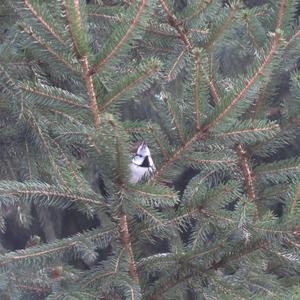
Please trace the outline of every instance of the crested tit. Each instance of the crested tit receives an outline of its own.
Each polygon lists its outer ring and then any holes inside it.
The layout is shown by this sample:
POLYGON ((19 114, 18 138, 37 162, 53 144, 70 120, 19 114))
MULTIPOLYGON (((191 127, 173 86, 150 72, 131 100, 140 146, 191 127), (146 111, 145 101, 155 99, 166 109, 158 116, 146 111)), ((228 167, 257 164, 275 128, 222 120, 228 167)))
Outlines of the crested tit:
POLYGON ((153 161, 151 157, 150 151, 146 143, 143 141, 141 145, 138 148, 132 159, 132 161, 129 166, 130 168, 131 174, 130 179, 130 183, 135 184, 141 180, 143 178, 147 177, 152 174, 151 173, 155 171, 155 167, 153 161))

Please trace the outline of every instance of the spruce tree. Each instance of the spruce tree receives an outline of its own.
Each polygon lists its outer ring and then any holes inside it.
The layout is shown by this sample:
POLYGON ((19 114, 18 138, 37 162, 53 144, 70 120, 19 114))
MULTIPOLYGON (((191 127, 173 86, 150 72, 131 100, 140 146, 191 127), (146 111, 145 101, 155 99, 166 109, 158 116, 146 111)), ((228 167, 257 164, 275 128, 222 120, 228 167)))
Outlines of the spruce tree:
POLYGON ((298 61, 300 54, 300 29, 297 18, 298 0, 259 1, 258 5, 249 1, 194 0, 186 1, 158 0, 89 1, 79 0, 8 0, 3 8, 16 13, 0 47, 0 192, 2 237, 0 263, 0 283, 1 299, 226 299, 300 299, 300 272, 299 257, 300 239, 299 206, 300 196, 300 157, 287 151, 296 144, 299 127, 300 75, 298 61), (144 140, 149 144, 156 167, 155 174, 134 185, 129 183, 129 166, 133 145, 144 140))

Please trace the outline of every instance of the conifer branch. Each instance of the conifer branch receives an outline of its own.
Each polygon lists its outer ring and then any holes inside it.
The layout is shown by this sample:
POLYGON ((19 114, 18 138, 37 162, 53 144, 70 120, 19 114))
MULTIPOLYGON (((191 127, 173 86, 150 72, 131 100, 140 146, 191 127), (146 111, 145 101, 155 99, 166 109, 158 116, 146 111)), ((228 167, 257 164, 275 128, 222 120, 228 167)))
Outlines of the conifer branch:
POLYGON ((172 117, 172 122, 174 122, 181 144, 184 145, 185 141, 183 132, 181 126, 181 124, 179 122, 178 117, 171 104, 170 103, 168 96, 164 96, 163 99, 164 103, 165 102, 172 117))
POLYGON ((300 27, 290 38, 285 44, 285 49, 287 49, 290 45, 300 34, 300 27))
POLYGON ((16 82, 15 81, 6 70, 0 62, 0 71, 3 73, 6 78, 8 82, 9 83, 14 86, 16 85, 16 82))
POLYGON ((179 159, 182 154, 183 153, 197 141, 200 135, 200 133, 199 133, 197 134, 196 134, 188 141, 183 145, 170 157, 165 162, 164 161, 160 167, 154 174, 150 179, 149 182, 152 183, 156 182, 160 176, 162 176, 165 171, 177 160, 179 159))
POLYGON ((188 161, 197 163, 198 164, 233 164, 237 161, 234 160, 228 159, 198 159, 191 157, 186 157, 185 159, 188 161))
POLYGON ((27 10, 31 13, 33 17, 37 19, 52 36, 57 40, 65 47, 66 47, 66 44, 62 37, 56 32, 54 30, 46 21, 34 8, 28 0, 22 0, 22 1, 27 8, 27 10))
MULTIPOLYGON (((271 288, 284 295, 279 289, 286 283, 274 276, 283 271, 288 280, 292 279, 300 234, 297 216, 300 196, 299 179, 299 158, 283 159, 274 155, 292 143, 298 129, 299 73, 294 65, 298 54, 300 31, 295 17, 298 0, 279 0, 263 6, 243 7, 240 0, 194 0, 175 7, 172 0, 105 0, 97 6, 94 0, 58 0, 42 3, 38 0, 20 0, 25 25, 19 26, 24 32, 14 38, 9 34, 0 50, 0 58, 7 71, 0 65, 0 113, 0 146, 3 156, 0 186, 0 232, 4 231, 5 217, 16 211, 17 221, 26 225, 31 215, 30 206, 68 210, 81 214, 84 222, 78 221, 77 233, 84 226, 98 226, 94 229, 49 243, 40 243, 40 237, 30 237, 24 250, 10 251, 0 256, 0 270, 15 278, 10 288, 9 278, 2 277, 0 295, 25 297, 35 296, 56 299, 78 297, 84 299, 102 298, 106 300, 125 298, 160 299, 204 295, 242 299, 256 294, 276 297, 271 288), (133 140, 148 139, 157 170, 136 185, 130 185, 129 150, 133 140), (145 119, 143 102, 128 108, 118 104, 146 92, 145 97, 161 99, 163 111, 154 106, 150 117, 157 125, 132 120, 145 119), (149 57, 157 53, 166 67, 164 81, 150 86, 161 63, 149 57), (290 85, 290 93, 281 93, 287 86, 281 82, 282 67, 286 62, 291 78, 285 77, 290 85), (280 120, 280 127, 265 113, 275 102, 281 113, 271 116, 280 120), (265 269, 256 259, 271 263, 280 258, 279 267, 265 269), (237 63, 248 62, 241 76, 237 63), (88 267, 72 266, 72 258, 88 267), (215 80, 225 75, 224 88, 215 80), (96 260, 101 248, 105 255, 96 260), (228 272, 233 267, 236 272, 224 277, 228 272), (67 34, 60 25, 63 19, 67 34), (197 45, 204 47, 204 53, 198 49, 197 45), (36 52, 38 59, 31 59, 36 52)), ((65 219, 59 218, 58 228, 65 237, 65 219)), ((48 222, 50 216, 45 216, 40 221, 48 222)))
POLYGON ((122 256, 125 249, 126 248, 122 248, 118 256, 117 257, 115 264, 114 270, 112 271, 111 271, 97 275, 87 281, 83 286, 83 287, 87 287, 91 285, 92 283, 105 277, 113 276, 117 274, 119 270, 120 266, 120 262, 121 256, 122 256))
POLYGON ((35 258, 41 256, 49 255, 50 254, 63 252, 76 246, 76 242, 71 242, 64 245, 52 248, 45 250, 39 251, 35 251, 31 253, 27 253, 27 251, 23 250, 19 251, 18 254, 19 255, 11 256, 10 256, 8 260, 5 260, 1 261, 0 259, 0 267, 2 267, 14 262, 16 262, 20 260, 25 260, 31 258, 35 258))
POLYGON ((190 265, 190 269, 188 273, 185 272, 177 273, 175 277, 171 277, 169 281, 164 282, 164 286, 159 290, 148 296, 147 300, 159 300, 164 293, 173 288, 177 285, 188 280, 193 277, 202 277, 208 275, 208 272, 212 270, 216 270, 221 268, 228 264, 229 262, 238 260, 244 256, 247 256, 260 249, 264 248, 267 243, 265 242, 259 242, 261 243, 256 243, 245 249, 238 254, 234 253, 230 255, 223 257, 219 262, 215 262, 209 267, 203 271, 202 271, 195 267, 193 269, 190 265))
POLYGON ((82 181, 78 175, 77 174, 78 170, 75 168, 74 164, 69 158, 63 150, 60 145, 60 144, 55 141, 55 139, 52 140, 56 147, 58 149, 62 156, 64 162, 66 162, 68 169, 70 173, 75 180, 78 186, 83 193, 85 188, 82 181))
POLYGON ((121 23, 125 20, 122 20, 119 16, 105 15, 107 14, 95 13, 88 13, 89 16, 93 16, 100 17, 107 19, 114 22, 121 23))
POLYGON ((247 83, 242 90, 231 102, 226 108, 223 112, 222 112, 204 128, 204 131, 207 131, 214 127, 221 119, 225 117, 228 112, 234 107, 237 102, 241 100, 244 95, 250 88, 260 76, 263 76, 263 71, 275 54, 281 42, 281 38, 279 34, 275 32, 275 36, 270 51, 266 57, 263 61, 259 68, 254 74, 250 80, 247 83))
POLYGON ((256 226, 253 226, 254 229, 260 231, 270 233, 276 234, 285 235, 289 236, 292 235, 292 230, 280 230, 265 228, 260 227, 256 226))
POLYGON ((39 294, 47 294, 51 292, 51 289, 49 288, 44 287, 46 288, 44 288, 35 286, 31 286, 23 284, 18 283, 15 285, 17 289, 19 289, 23 290, 23 289, 32 291, 39 294))
MULTIPOLYGON (((90 299, 91 297, 97 299, 98 299, 99 295, 98 294, 94 294, 90 292, 86 292, 80 291, 80 296, 85 296, 84 300, 85 299, 90 299)), ((54 298, 52 296, 52 300, 60 300, 66 298, 64 297, 68 297, 69 296, 64 293, 66 292, 62 292, 58 294, 56 294, 54 298)), ((82 297, 81 299, 83 299, 82 297)), ((111 300, 110 298, 109 300, 111 300)), ((71 296, 72 298, 72 295, 71 296)))
POLYGON ((214 83, 213 78, 213 65, 212 48, 214 45, 222 35, 235 19, 236 9, 232 8, 230 8, 230 12, 228 17, 218 31, 217 31, 210 37, 210 41, 205 45, 205 49, 206 49, 208 54, 209 68, 209 72, 208 76, 209 86, 210 91, 213 98, 214 103, 217 104, 220 102, 220 97, 214 83))
POLYGON ((50 146, 47 141, 47 139, 44 135, 43 131, 40 127, 37 121, 32 113, 31 112, 29 113, 31 116, 31 120, 33 125, 36 129, 39 136, 43 144, 50 162, 52 166, 55 173, 58 174, 62 182, 65 187, 67 186, 67 182, 66 182, 64 177, 61 172, 61 171, 54 158, 51 151, 50 146))
POLYGON ((63 136, 70 135, 83 135, 86 139, 91 145, 91 146, 100 157, 102 155, 102 151, 101 150, 98 146, 95 139, 94 139, 92 135, 81 131, 70 131, 62 133, 55 138, 56 139, 62 138, 63 136))
MULTIPOLYGON (((258 97, 254 103, 253 107, 254 106, 252 114, 252 119, 255 119, 258 112, 264 100, 266 91, 268 86, 266 82, 261 92, 260 92, 258 97)), ((278 16, 277 14, 275 33, 275 38, 273 39, 276 39, 276 33, 278 36, 278 31, 281 27, 282 26, 282 22, 285 10, 286 2, 288 0, 280 0, 279 7, 278 16)), ((285 48, 287 48, 290 41, 291 42, 293 38, 293 36, 289 41, 284 44, 285 48)), ((275 40, 273 43, 274 44, 275 40)))
POLYGON ((32 167, 30 163, 29 154, 29 150, 27 141, 25 141, 25 146, 27 161, 29 176, 29 180, 32 180, 33 177, 32 172, 32 167))
MULTIPOLYGON (((224 243, 223 242, 214 247, 209 249, 202 252, 201 252, 188 256, 186 260, 189 261, 194 259, 205 255, 208 254, 218 251, 219 249, 224 247, 224 243)), ((193 241, 193 245, 192 249, 194 250, 197 244, 199 238, 199 234, 198 234, 196 239, 193 241)))
POLYGON ((167 193, 161 194, 157 193, 153 193, 146 191, 140 190, 131 186, 129 187, 130 186, 126 187, 126 190, 132 192, 139 194, 142 196, 146 196, 159 197, 164 197, 174 199, 176 199, 178 195, 175 193, 171 193, 165 194, 167 193))
POLYGON ((182 25, 182 24, 192 20, 194 18, 198 16, 203 12, 204 12, 207 7, 214 1, 212 0, 204 0, 203 3, 199 4, 199 5, 192 14, 184 18, 179 20, 176 22, 178 25, 182 25))
POLYGON ((249 22, 248 16, 245 16, 244 21, 245 19, 246 26, 246 30, 253 44, 257 50, 260 50, 261 48, 258 43, 256 39, 255 34, 251 28, 249 22))
POLYGON ((177 38, 179 36, 177 35, 176 35, 173 33, 168 32, 159 30, 155 28, 150 27, 147 27, 143 29, 147 32, 150 32, 158 34, 164 36, 177 38))
POLYGON ((128 92, 140 82, 142 82, 148 77, 152 75, 153 73, 158 71, 159 70, 159 66, 156 64, 152 64, 154 65, 150 65, 139 77, 132 81, 128 84, 123 87, 122 88, 117 94, 113 95, 110 99, 106 99, 104 104, 102 104, 99 108, 99 112, 102 112, 108 109, 115 101, 128 92))
POLYGON ((193 32, 204 34, 208 34, 209 30, 208 32, 208 29, 202 29, 194 28, 190 28, 189 30, 188 28, 188 33, 195 33, 193 32))
POLYGON ((53 100, 63 103, 67 105, 71 105, 76 107, 80 109, 87 109, 90 108, 86 105, 74 102, 71 100, 67 98, 52 94, 45 91, 39 90, 39 89, 28 86, 22 85, 24 84, 19 84, 17 87, 26 92, 34 94, 39 96, 46 97, 53 100))
POLYGON ((295 259, 292 258, 291 260, 290 256, 291 255, 289 255, 284 252, 275 251, 275 250, 268 248, 269 249, 265 249, 265 251, 269 257, 270 253, 271 254, 277 258, 279 258, 280 261, 284 261, 288 264, 291 264, 293 267, 295 263, 295 259))
POLYGON ((110 123, 114 130, 115 134, 115 139, 116 157, 116 168, 117 176, 116 181, 121 187, 124 183, 124 177, 122 165, 122 151, 123 153, 121 142, 121 138, 119 130, 116 124, 111 119, 110 123))
POLYGON ((103 278, 113 276, 117 274, 117 272, 113 271, 108 272, 102 273, 96 276, 91 279, 85 284, 82 286, 85 287, 91 285, 92 283, 103 278))
POLYGON ((237 17, 235 17, 237 10, 236 8, 230 8, 230 12, 227 18, 220 28, 210 37, 210 41, 205 45, 205 49, 206 49, 208 53, 211 53, 211 50, 214 45, 222 35, 235 19, 237 17))
POLYGON ((97 230, 92 231, 87 233, 87 238, 94 242, 95 242, 101 238, 105 240, 105 238, 106 236, 110 238, 114 238, 118 236, 118 232, 116 228, 114 227, 115 228, 105 230, 103 231, 100 230, 98 233, 97 230))
POLYGON ((254 181, 252 175, 252 173, 249 166, 248 160, 247 153, 241 144, 236 145, 236 152, 238 157, 239 157, 241 169, 243 174, 244 180, 244 185, 246 193, 249 198, 253 202, 255 209, 255 213, 253 219, 255 222, 258 218, 259 214, 255 192, 254 185, 254 181))
POLYGON ((93 149, 95 149, 96 153, 100 156, 102 155, 102 151, 100 149, 97 145, 95 140, 91 135, 87 134, 85 134, 85 135, 87 139, 92 145, 93 149))
MULTIPOLYGON (((129 233, 127 217, 122 208, 118 218, 119 222, 120 238, 122 245, 127 251, 129 259, 129 268, 128 272, 130 276, 135 283, 139 283, 139 278, 134 257, 131 240, 130 234, 129 233)), ((122 153, 120 135, 116 124, 111 120, 110 123, 115 131, 116 147, 117 172, 117 183, 122 186, 124 184, 122 168, 121 157, 122 153)))
MULTIPOLYGON (((92 75, 90 73, 90 69, 88 57, 86 53, 88 51, 80 47, 76 39, 75 34, 73 31, 72 21, 70 13, 70 9, 67 4, 65 0, 63 0, 63 4, 66 15, 67 25, 72 42, 75 53, 77 57, 81 64, 82 69, 86 87, 90 102, 89 107, 93 117, 94 125, 96 130, 98 130, 100 126, 100 118, 94 86, 92 75)), ((79 0, 73 0, 74 9, 75 13, 76 25, 77 29, 82 33, 83 29, 82 29, 80 8, 79 5, 79 0)), ((82 34, 85 35, 85 33, 82 34)))
POLYGON ((299 186, 296 191, 295 196, 294 194, 292 202, 289 208, 289 214, 290 214, 294 213, 297 206, 297 202, 299 201, 300 197, 300 186, 299 186))
MULTIPOLYGON (((186 219, 190 218, 191 219, 199 217, 202 214, 204 214, 226 222, 229 223, 233 223, 234 221, 233 219, 227 218, 216 214, 205 209, 205 205, 201 204, 202 205, 199 205, 195 208, 190 207, 186 213, 185 213, 168 220, 163 220, 159 226, 155 225, 151 226, 146 229, 142 230, 141 233, 146 234, 157 229, 157 228, 162 226, 166 227, 168 225, 174 225, 179 224, 186 219)), ((222 198, 223 195, 229 191, 227 191, 222 190, 218 195, 214 195, 214 197, 207 200, 206 203, 207 203, 211 204, 212 202, 222 198)), ((189 198, 193 198, 193 193, 189 198)))
POLYGON ((141 230, 140 234, 144 234, 146 235, 156 230, 160 227, 164 226, 165 227, 169 225, 174 225, 174 226, 178 223, 183 221, 188 218, 194 218, 199 215, 199 213, 201 210, 201 208, 197 207, 198 208, 191 209, 187 212, 185 213, 168 220, 162 221, 160 225, 153 225, 148 227, 148 228, 141 230))
POLYGON ((185 47, 179 54, 173 64, 166 76, 166 78, 169 82, 170 81, 172 77, 172 73, 173 73, 177 65, 180 61, 182 57, 188 49, 188 48, 185 47))
POLYGON ((78 70, 70 63, 66 60, 59 54, 46 43, 37 35, 30 29, 23 25, 20 25, 22 31, 26 33, 37 43, 48 52, 53 56, 67 68, 76 74, 80 74, 78 70))
POLYGON ((129 233, 128 226, 127 217, 125 213, 121 212, 120 216, 119 217, 120 233, 120 237, 122 245, 127 251, 129 258, 129 269, 128 271, 130 276, 134 282, 138 284, 139 282, 139 278, 133 252, 130 234, 129 233))
POLYGON ((195 268, 189 271, 189 273, 181 272, 183 273, 178 273, 176 277, 171 279, 168 281, 164 283, 164 287, 163 287, 159 290, 151 295, 148 296, 147 300, 160 300, 162 295, 169 290, 173 288, 177 285, 181 283, 186 281, 192 277, 197 276, 197 277, 201 277, 203 274, 204 273, 199 270, 196 270, 196 268, 195 268))
POLYGON ((216 104, 220 103, 221 99, 216 88, 212 78, 209 78, 208 76, 209 87, 212 97, 212 98, 214 102, 214 104, 216 104))
POLYGON ((139 47, 147 49, 152 51, 165 53, 169 53, 174 49, 165 48, 161 48, 155 47, 145 43, 146 42, 141 42, 139 45, 139 47))
POLYGON ((255 251, 263 249, 269 244, 269 242, 262 240, 261 241, 257 241, 240 252, 231 254, 232 255, 225 256, 218 262, 217 263, 213 263, 211 267, 209 267, 207 271, 212 270, 212 269, 216 270, 228 264, 229 262, 234 261, 241 258, 241 257, 246 256, 253 253, 255 251))
POLYGON ((77 234, 70 238, 66 238, 61 240, 39 246, 33 247, 28 248, 24 250, 18 250, 15 252, 11 252, 0 256, 0 268, 5 267, 11 264, 22 264, 23 262, 28 264, 28 259, 36 259, 34 258, 46 259, 49 257, 70 251, 75 250, 78 245, 78 242, 80 242, 84 239, 90 240, 95 242, 95 240, 102 239, 105 245, 106 244, 116 237, 116 229, 105 230, 107 231, 97 232, 90 231, 85 234, 77 234))
MULTIPOLYGON (((70 11, 70 8, 67 3, 66 0, 63 0, 63 6, 67 23, 67 28, 69 32, 70 37, 72 42, 74 51, 78 60, 80 61, 81 60, 83 55, 82 54, 79 48, 79 46, 74 35, 74 33, 72 27, 72 23, 70 11)), ((80 30, 81 28, 81 20, 79 6, 79 0, 72 0, 75 12, 76 24, 78 29, 80 30)))
POLYGON ((168 23, 169 23, 171 27, 172 27, 177 31, 179 36, 181 40, 184 44, 188 50, 190 50, 192 49, 192 45, 182 27, 177 23, 175 15, 173 15, 167 5, 164 0, 159 0, 160 3, 167 16, 168 23))
POLYGON ((285 11, 286 5, 287 0, 280 0, 279 3, 279 9, 277 18, 276 23, 276 29, 280 29, 281 28, 284 15, 285 11))
POLYGON ((213 103, 216 105, 219 103, 220 103, 221 99, 218 92, 214 82, 213 81, 212 75, 213 71, 212 60, 212 54, 208 52, 208 58, 209 72, 207 72, 206 77, 208 84, 213 103))
POLYGON ((148 127, 154 138, 156 143, 159 147, 161 155, 163 156, 163 160, 167 160, 168 156, 168 154, 167 154, 163 145, 160 138, 158 136, 155 130, 151 125, 150 123, 148 127))
POLYGON ((124 131, 128 133, 143 133, 147 131, 147 129, 143 128, 124 128, 124 131))
POLYGON ((119 41, 117 44, 107 56, 103 59, 94 65, 89 72, 89 75, 92 75, 98 72, 102 66, 106 65, 107 63, 116 53, 126 41, 131 34, 134 29, 137 25, 139 21, 146 6, 147 0, 141 0, 141 2, 136 15, 128 29, 124 35, 119 41))
POLYGON ((295 166, 293 167, 280 168, 278 169, 265 171, 261 171, 255 172, 255 176, 261 176, 270 174, 281 173, 292 171, 299 171, 299 166, 295 166))
POLYGON ((202 208, 201 211, 201 213, 210 217, 212 217, 221 221, 229 223, 234 223, 235 221, 233 219, 219 215, 214 212, 212 212, 202 208))
POLYGON ((200 63, 200 54, 198 50, 196 50, 194 54, 195 58, 195 64, 194 83, 194 108, 196 116, 195 119, 195 126, 197 131, 201 130, 200 129, 201 120, 200 120, 199 101, 199 80, 201 68, 200 63))
POLYGON ((218 137, 225 137, 237 135, 242 135, 248 133, 257 133, 269 131, 273 131, 281 128, 280 127, 278 124, 274 124, 268 127, 262 128, 254 128, 242 130, 226 132, 220 133, 215 136, 218 137))
POLYGON ((159 226, 163 225, 162 224, 162 221, 156 217, 154 213, 148 208, 141 205, 137 202, 130 199, 129 200, 132 204, 132 206, 136 208, 136 210, 140 211, 149 218, 156 224, 159 226))
POLYGON ((16 172, 15 172, 10 160, 7 160, 5 164, 5 166, 6 164, 8 168, 12 179, 15 180, 17 179, 16 172))
POLYGON ((63 112, 53 109, 49 109, 49 111, 55 115, 58 115, 62 117, 69 122, 78 126, 81 126, 82 125, 80 121, 79 121, 73 117, 63 112))
POLYGON ((68 199, 73 202, 79 202, 93 204, 99 205, 100 204, 104 204, 104 202, 97 199, 97 200, 90 198, 69 193, 63 192, 50 191, 40 190, 31 189, 27 189, 25 190, 21 190, 13 192, 4 192, 0 191, 0 196, 5 196, 3 197, 12 196, 37 196, 44 197, 42 196, 51 197, 56 197, 68 199))
POLYGON ((283 162, 273 163, 268 164, 257 167, 253 174, 256 176, 261 176, 273 174, 280 174, 296 172, 297 174, 300 170, 300 167, 299 162, 298 162, 294 160, 289 160, 291 161, 286 161, 286 163, 284 165, 283 162))
POLYGON ((82 61, 82 66, 85 80, 86 86, 90 101, 90 109, 93 117, 95 129, 98 130, 100 126, 100 116, 95 92, 94 87, 92 75, 90 75, 89 63, 88 60, 87 56, 84 56, 81 61, 82 61))

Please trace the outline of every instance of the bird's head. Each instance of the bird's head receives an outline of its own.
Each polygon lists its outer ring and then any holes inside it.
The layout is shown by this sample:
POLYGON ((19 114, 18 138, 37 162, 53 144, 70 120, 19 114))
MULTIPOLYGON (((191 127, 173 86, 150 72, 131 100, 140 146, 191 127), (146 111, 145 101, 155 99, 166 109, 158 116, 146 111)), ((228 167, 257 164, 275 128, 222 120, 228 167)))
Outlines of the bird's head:
POLYGON ((139 146, 134 155, 132 162, 137 165, 142 166, 148 167, 153 164, 152 161, 150 151, 145 141, 143 141, 139 146))
POLYGON ((138 147, 134 150, 134 154, 132 158, 132 162, 130 164, 131 175, 130 179, 130 183, 134 184, 147 177, 155 171, 155 166, 153 160, 152 161, 150 150, 147 145, 145 141, 142 141, 144 142, 138 144, 138 147))
POLYGON ((144 140, 140 146, 139 146, 137 150, 136 155, 139 156, 143 157, 150 156, 150 151, 148 147, 146 142, 144 140))

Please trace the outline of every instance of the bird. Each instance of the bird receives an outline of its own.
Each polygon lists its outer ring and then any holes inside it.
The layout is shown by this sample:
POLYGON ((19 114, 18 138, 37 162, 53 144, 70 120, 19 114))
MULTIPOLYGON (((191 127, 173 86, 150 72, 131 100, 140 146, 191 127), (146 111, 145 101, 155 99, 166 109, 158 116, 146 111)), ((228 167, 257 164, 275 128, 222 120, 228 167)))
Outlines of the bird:
POLYGON ((153 160, 151 156, 150 150, 145 141, 142 141, 142 142, 133 156, 132 160, 129 166, 131 172, 129 181, 131 184, 135 184, 142 180, 144 178, 146 178, 150 176, 155 170, 155 166, 153 160))

